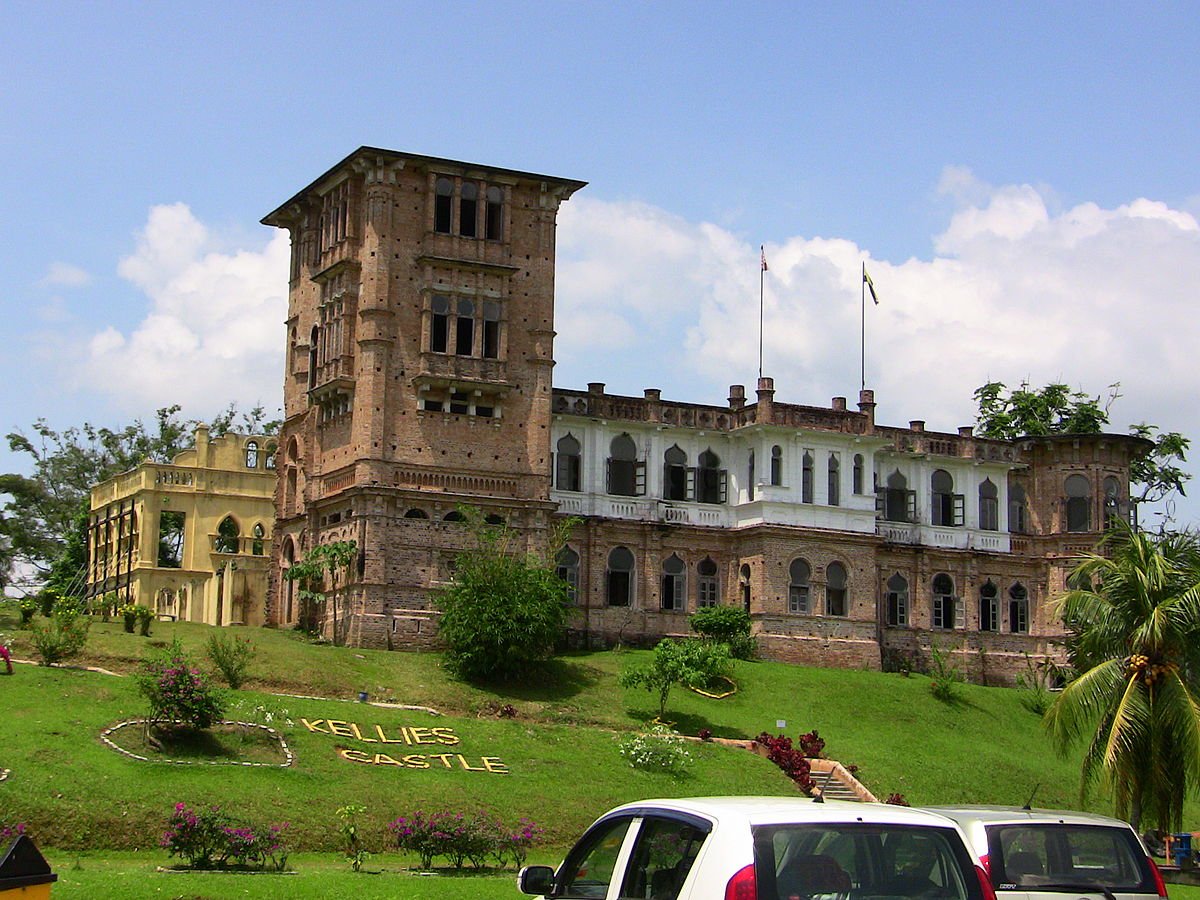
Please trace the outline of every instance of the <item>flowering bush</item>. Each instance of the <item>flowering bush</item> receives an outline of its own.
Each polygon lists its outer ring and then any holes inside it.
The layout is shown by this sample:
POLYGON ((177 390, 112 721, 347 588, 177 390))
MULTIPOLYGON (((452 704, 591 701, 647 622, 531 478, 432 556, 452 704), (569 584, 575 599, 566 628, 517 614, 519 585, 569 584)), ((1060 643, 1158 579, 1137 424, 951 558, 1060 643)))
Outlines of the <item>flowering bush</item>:
POLYGON ((137 606, 131 603, 127 603, 118 608, 118 614, 122 616, 124 625, 125 632, 132 634, 137 620, 137 606))
POLYGON ((800 735, 798 739, 799 747, 804 756, 811 759, 816 758, 822 758, 826 743, 824 739, 820 738, 817 731, 813 731, 800 735))
POLYGON ((12 826, 4 825, 0 827, 0 846, 4 845, 25 833, 26 827, 24 823, 18 823, 12 826))
POLYGON ((41 665, 49 666, 75 656, 83 649, 87 639, 89 622, 70 607, 65 607, 55 611, 48 625, 31 625, 33 645, 41 657, 41 665))
POLYGON ((31 597, 24 597, 19 602, 19 607, 22 627, 27 627, 35 614, 39 608, 38 601, 31 597))
POLYGON ((418 854, 422 869, 430 869, 435 857, 444 857, 456 870, 468 863, 475 869, 483 868, 489 856, 493 857, 503 866, 510 858, 518 869, 523 863, 530 848, 542 838, 543 830, 531 820, 522 817, 515 829, 508 829, 493 816, 483 811, 468 815, 446 811, 428 813, 418 811, 410 815, 398 817, 387 826, 394 836, 397 848, 418 854))
POLYGON ((755 739, 755 743, 765 748, 768 759, 777 765, 803 790, 808 794, 813 789, 814 783, 810 775, 811 767, 805 754, 801 749, 794 748, 792 741, 789 737, 782 735, 773 736, 764 731, 755 739))
POLYGON ((160 843, 173 856, 180 856, 193 868, 203 869, 232 865, 268 867, 281 871, 286 867, 288 850, 284 837, 288 823, 260 827, 238 822, 216 806, 195 810, 180 802, 175 805, 160 843))
POLYGON ((713 738, 712 731, 707 728, 703 728, 698 731, 698 736, 702 741, 711 742, 713 738))
POLYGON ((224 699, 220 692, 211 687, 206 677, 194 667, 177 639, 169 647, 148 657, 142 664, 137 680, 139 690, 150 703, 150 724, 175 721, 193 729, 208 728, 222 718, 224 699))
POLYGON ((884 801, 886 804, 907 807, 910 805, 902 793, 893 793, 884 801))
POLYGON ((677 776, 686 771, 692 763, 692 756, 688 751, 682 738, 669 727, 661 724, 654 724, 648 732, 627 737, 620 742, 620 753, 633 767, 653 771, 665 771, 677 776))

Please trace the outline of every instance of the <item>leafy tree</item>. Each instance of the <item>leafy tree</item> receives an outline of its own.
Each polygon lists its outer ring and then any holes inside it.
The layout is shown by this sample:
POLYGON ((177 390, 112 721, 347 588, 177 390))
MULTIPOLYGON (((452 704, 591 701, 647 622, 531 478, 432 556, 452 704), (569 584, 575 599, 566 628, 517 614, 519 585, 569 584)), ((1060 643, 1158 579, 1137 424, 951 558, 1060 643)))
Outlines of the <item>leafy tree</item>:
MULTIPOLYGON (((1118 382, 1110 385, 1105 396, 1092 396, 1082 391, 1072 391, 1063 383, 1052 383, 1034 390, 1025 382, 1011 392, 1003 382, 985 383, 974 392, 978 407, 977 426, 981 436, 1004 440, 1015 440, 1022 437, 1061 434, 1092 434, 1101 432, 1108 423, 1111 406, 1120 396, 1118 382)), ((1192 477, 1178 465, 1185 462, 1191 440, 1176 432, 1162 432, 1157 426, 1140 423, 1129 427, 1129 434, 1151 441, 1154 446, 1148 453, 1135 460, 1131 467, 1131 483, 1139 489, 1130 492, 1135 503, 1155 503, 1169 499, 1175 493, 1185 497, 1185 484, 1192 477)))
MULTIPOLYGON (((348 576, 350 568, 358 559, 358 549, 355 541, 336 541, 317 545, 309 550, 302 559, 294 563, 284 574, 285 579, 300 581, 299 597, 301 604, 300 629, 315 634, 318 628, 317 615, 319 607, 324 604, 327 598, 326 584, 336 591, 339 575, 348 576)), ((332 608, 332 634, 334 643, 338 644, 337 601, 336 595, 332 608)))
POLYGON ((1060 750, 1065 753, 1079 738, 1087 741, 1081 777, 1081 798, 1098 779, 1111 790, 1117 815, 1127 818, 1138 831, 1143 820, 1162 831, 1180 831, 1185 796, 1200 787, 1200 709, 1197 680, 1200 674, 1200 541, 1194 533, 1139 533, 1123 525, 1106 535, 1102 548, 1106 555, 1088 554, 1072 573, 1073 588, 1058 600, 1058 609, 1071 635, 1069 646, 1073 665, 1080 675, 1067 685, 1048 710, 1045 721, 1060 750))
POLYGON ((563 636, 569 609, 569 585, 556 574, 555 561, 575 520, 566 520, 550 530, 542 546, 531 552, 520 553, 521 535, 506 526, 486 523, 479 509, 463 507, 464 524, 473 546, 456 557, 453 583, 435 595, 435 602, 443 612, 438 632, 447 646, 446 663, 462 677, 474 679, 509 679, 520 676, 551 656, 563 636))
POLYGON ((732 667, 729 644, 696 639, 675 640, 663 639, 655 648, 654 655, 650 663, 624 672, 619 680, 623 687, 643 687, 649 692, 658 694, 660 718, 664 715, 670 691, 675 684, 702 689, 720 676, 726 676, 732 667))

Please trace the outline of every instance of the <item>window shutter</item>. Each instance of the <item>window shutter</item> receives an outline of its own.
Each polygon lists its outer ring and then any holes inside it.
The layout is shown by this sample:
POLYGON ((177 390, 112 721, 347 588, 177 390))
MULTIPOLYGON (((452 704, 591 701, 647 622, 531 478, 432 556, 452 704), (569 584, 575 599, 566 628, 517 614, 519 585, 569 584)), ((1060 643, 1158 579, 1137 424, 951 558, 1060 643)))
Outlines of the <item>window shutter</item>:
POLYGON ((907 521, 910 523, 917 523, 916 498, 916 493, 913 489, 906 492, 906 509, 907 521))
POLYGON ((696 500, 696 467, 688 467, 686 470, 686 490, 684 499, 690 501, 696 500))
POLYGON ((727 501, 727 470, 721 469, 723 470, 719 470, 719 502, 724 505, 727 501))
POLYGON ((635 496, 644 496, 646 493, 646 464, 644 460, 639 460, 635 462, 635 468, 634 472, 635 478, 635 496))
POLYGON ((954 606, 954 627, 957 629, 965 629, 965 607, 960 598, 956 597, 951 600, 954 606))
POLYGON ((884 491, 880 490, 875 493, 875 507, 876 517, 880 519, 884 518, 885 514, 886 495, 884 491))
POLYGON ((561 487, 562 475, 557 468, 558 459, 556 454, 553 450, 551 453, 551 470, 554 474, 554 477, 552 487, 556 488, 561 487))
POLYGON ((952 524, 955 526, 963 526, 965 521, 965 498, 963 494, 952 494, 953 509, 952 524))
POLYGON ((612 492, 612 467, 613 461, 611 457, 606 460, 606 470, 605 489, 606 493, 611 494, 612 492))

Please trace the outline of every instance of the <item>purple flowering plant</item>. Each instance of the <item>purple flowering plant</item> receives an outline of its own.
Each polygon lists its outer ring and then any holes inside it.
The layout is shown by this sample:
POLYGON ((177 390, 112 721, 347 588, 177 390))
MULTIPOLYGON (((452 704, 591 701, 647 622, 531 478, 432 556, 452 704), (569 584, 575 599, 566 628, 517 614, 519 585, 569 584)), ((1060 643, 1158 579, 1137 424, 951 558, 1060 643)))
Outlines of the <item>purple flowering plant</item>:
POLYGON ((492 814, 481 810, 469 815, 446 810, 429 813, 420 810, 397 818, 388 825, 398 848, 418 854, 422 869, 430 869, 435 858, 444 857, 453 868, 460 869, 468 864, 475 869, 482 869, 489 857, 495 858, 502 867, 510 858, 518 868, 526 857, 530 847, 541 839, 544 830, 530 819, 522 818, 514 828, 509 828, 492 814))
POLYGON ((195 667, 177 639, 169 646, 148 656, 143 662, 137 676, 138 689, 150 704, 150 724, 177 722, 188 728, 199 729, 207 728, 221 720, 224 710, 224 694, 218 689, 213 687, 206 676, 195 667))
POLYGON ((183 858, 191 868, 204 869, 238 866, 285 870, 289 849, 286 842, 287 823, 259 826, 237 821, 218 806, 194 809, 179 801, 170 815, 160 843, 171 855, 183 858))
POLYGON ((0 825, 0 845, 5 845, 14 840, 25 833, 26 829, 25 823, 17 823, 14 825, 0 825))

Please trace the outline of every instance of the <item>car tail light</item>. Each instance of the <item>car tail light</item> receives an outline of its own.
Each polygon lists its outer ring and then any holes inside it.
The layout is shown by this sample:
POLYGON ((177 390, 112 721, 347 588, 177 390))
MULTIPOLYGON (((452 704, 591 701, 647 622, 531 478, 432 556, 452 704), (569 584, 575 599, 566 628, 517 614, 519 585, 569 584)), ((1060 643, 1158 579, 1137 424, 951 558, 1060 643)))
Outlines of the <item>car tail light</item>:
POLYGON ((980 887, 982 892, 983 900, 997 900, 997 896, 989 875, 983 866, 975 866, 975 870, 980 887))
MULTIPOLYGON (((750 864, 738 871, 729 881, 725 890, 725 900, 757 900, 755 869, 754 865, 750 864)), ((995 900, 994 895, 990 900, 995 900)))
POLYGON ((1153 875, 1156 888, 1159 897, 1164 899, 1168 897, 1168 892, 1160 870, 1152 858, 1147 857, 1153 875))
POLYGON ((984 871, 990 875, 990 860, 988 855, 986 853, 980 857, 980 862, 984 871))

